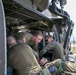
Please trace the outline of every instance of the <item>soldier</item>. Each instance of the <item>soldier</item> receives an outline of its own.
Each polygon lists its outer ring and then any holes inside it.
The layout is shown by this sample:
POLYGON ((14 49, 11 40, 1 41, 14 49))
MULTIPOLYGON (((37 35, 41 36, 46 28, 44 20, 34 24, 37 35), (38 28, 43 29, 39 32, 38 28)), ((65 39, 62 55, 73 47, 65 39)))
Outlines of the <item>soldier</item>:
MULTIPOLYGON (((13 37, 15 36, 9 35, 7 38, 7 43, 8 49, 17 44, 16 41, 17 40, 13 37)), ((7 75, 11 75, 10 74, 12 75, 14 70, 9 66, 8 65, 7 71, 7 75)))
POLYGON ((18 33, 17 33, 14 35, 18 43, 26 43, 28 39, 27 36, 30 35, 24 32, 20 32, 18 33))
MULTIPOLYGON (((29 43, 27 42, 31 40, 30 39, 34 36, 30 33, 26 32, 20 32, 15 35, 15 36, 18 43, 29 43)), ((36 53, 32 48, 32 50, 38 60, 39 57, 38 53, 36 53)), ((31 43, 31 42, 30 41, 30 43, 31 43)))
POLYGON ((54 38, 50 35, 47 35, 46 38, 47 44, 40 52, 40 57, 43 57, 41 56, 47 52, 47 50, 51 50, 53 57, 53 59, 57 59, 62 58, 60 59, 65 60, 64 53, 64 51, 62 50, 64 50, 60 43, 59 43, 53 39, 54 38))
MULTIPOLYGON (((9 49, 7 55, 8 59, 7 57, 8 61, 8 65, 10 66, 15 70, 16 74, 17 75, 46 75, 48 74, 42 74, 47 72, 42 71, 42 69, 38 63, 34 54, 33 55, 33 51, 32 48, 24 43, 25 42, 24 40, 22 44, 21 40, 22 41, 21 37, 19 40, 20 41, 19 44, 17 44, 13 46, 10 48, 9 49), (20 44, 20 42, 21 42, 21 43, 20 44)), ((48 75, 50 75, 50 73, 48 69, 49 74, 48 75)))
POLYGON ((59 71, 63 72, 67 72, 68 73, 74 75, 76 74, 76 64, 69 61, 62 61, 62 59, 57 59, 51 62, 48 62, 47 59, 44 58, 40 60, 39 63, 43 66, 47 68, 51 68, 49 67, 54 66, 56 71, 57 72, 61 72, 59 71), (57 69, 56 70, 56 68, 57 68, 57 69), (69 73, 69 72, 70 72, 71 73, 69 73), (74 74, 72 74, 72 73, 73 73, 74 74))
POLYGON ((18 43, 20 44, 17 44, 13 46, 10 48, 9 49, 7 56, 8 54, 8 59, 7 57, 8 61, 8 65, 12 67, 15 71, 17 75, 31 75, 40 71, 41 69, 41 68, 38 63, 33 53, 31 48, 27 45, 23 43, 18 43))
POLYGON ((27 43, 30 47, 31 45, 31 48, 37 52, 38 53, 39 53, 38 48, 38 43, 40 43, 43 38, 43 35, 41 31, 38 31, 34 33, 34 35, 30 38, 31 39, 27 41, 27 43))
MULTIPOLYGON (((8 52, 8 64, 13 67, 18 75, 32 75, 32 74, 36 74, 37 75, 36 73, 39 73, 40 70, 41 74, 38 75, 43 75, 43 73, 46 75, 48 75, 45 72, 42 72, 43 71, 37 61, 34 55, 32 49, 29 46, 23 43, 20 43, 20 44, 15 45, 10 48, 9 52, 8 52), (28 60, 27 59, 28 58, 28 60), (27 65, 26 64, 27 64, 27 65)), ((46 70, 45 71, 47 72, 46 70)), ((44 61, 45 61, 45 60, 44 61)), ((47 62, 47 61, 46 61, 47 62)), ((45 63, 45 62, 44 63, 45 63)), ((45 69, 46 69, 46 68, 45 69)), ((50 74, 50 73, 49 74, 50 74)))
POLYGON ((18 42, 23 42, 23 41, 26 42, 30 46, 30 45, 33 50, 35 50, 37 53, 40 53, 38 52, 38 43, 41 42, 42 39, 43 38, 43 36, 41 31, 38 31, 34 33, 34 35, 30 33, 27 32, 21 32, 17 34, 15 36, 18 42), (23 39, 23 40, 20 40, 20 39, 23 39), (23 38, 24 38, 24 39, 23 38))
POLYGON ((16 38, 15 40, 14 36, 10 35, 7 37, 7 44, 9 48, 14 45, 18 43, 16 43, 16 38))

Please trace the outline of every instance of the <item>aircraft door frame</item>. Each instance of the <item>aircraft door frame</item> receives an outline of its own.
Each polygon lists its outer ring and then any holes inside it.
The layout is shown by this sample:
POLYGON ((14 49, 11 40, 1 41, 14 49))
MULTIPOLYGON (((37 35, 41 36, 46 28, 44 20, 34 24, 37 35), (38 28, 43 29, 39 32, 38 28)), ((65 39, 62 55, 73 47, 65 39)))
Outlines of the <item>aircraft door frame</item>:
POLYGON ((7 50, 6 45, 6 30, 5 17, 4 10, 2 2, 2 0, 0 0, 0 75, 7 75, 7 70, 6 72, 7 66, 7 53, 6 48, 7 50))

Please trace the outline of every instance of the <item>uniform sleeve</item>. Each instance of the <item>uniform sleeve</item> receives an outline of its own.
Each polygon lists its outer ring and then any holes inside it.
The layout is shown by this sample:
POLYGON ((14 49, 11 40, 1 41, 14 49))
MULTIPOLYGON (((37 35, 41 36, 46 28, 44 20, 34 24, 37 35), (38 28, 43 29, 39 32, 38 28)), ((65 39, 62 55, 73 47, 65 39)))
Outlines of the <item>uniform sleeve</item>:
POLYGON ((40 57, 44 55, 42 54, 44 54, 49 50, 53 49, 54 47, 54 42, 49 42, 40 52, 40 57))
POLYGON ((32 50, 38 61, 39 57, 38 53, 33 50, 32 50))

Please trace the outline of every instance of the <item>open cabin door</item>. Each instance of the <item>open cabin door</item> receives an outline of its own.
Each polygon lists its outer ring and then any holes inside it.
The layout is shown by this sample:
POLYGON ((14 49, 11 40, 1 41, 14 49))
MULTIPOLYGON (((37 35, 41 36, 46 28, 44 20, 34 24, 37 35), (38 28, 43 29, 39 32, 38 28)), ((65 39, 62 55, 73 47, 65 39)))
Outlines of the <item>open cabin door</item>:
POLYGON ((7 60, 6 57, 7 59, 6 54, 7 54, 6 49, 6 31, 5 18, 4 10, 2 2, 2 0, 0 0, 0 75, 6 75, 6 66, 7 62, 5 61, 7 60))

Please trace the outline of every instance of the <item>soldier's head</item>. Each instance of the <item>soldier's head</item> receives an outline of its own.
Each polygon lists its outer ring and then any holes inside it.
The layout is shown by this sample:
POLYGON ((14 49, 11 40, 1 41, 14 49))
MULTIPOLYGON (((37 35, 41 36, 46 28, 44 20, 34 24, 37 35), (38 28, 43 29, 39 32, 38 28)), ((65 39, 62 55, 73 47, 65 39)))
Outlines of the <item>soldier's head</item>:
POLYGON ((26 39, 25 34, 24 32, 20 32, 16 34, 15 35, 16 39, 18 43, 26 43, 26 39))
POLYGON ((47 35, 45 38, 46 43, 51 42, 53 40, 53 36, 51 35, 47 35))
POLYGON ((18 43, 27 43, 27 42, 33 35, 27 32, 20 32, 15 35, 15 36, 17 40, 18 43))
POLYGON ((15 40, 14 36, 10 35, 7 37, 7 44, 8 46, 12 45, 16 43, 16 38, 15 40))
POLYGON ((42 38, 43 40, 43 35, 41 31, 36 31, 38 32, 35 32, 32 38, 32 40, 35 44, 39 44, 37 43, 41 42, 42 38))

